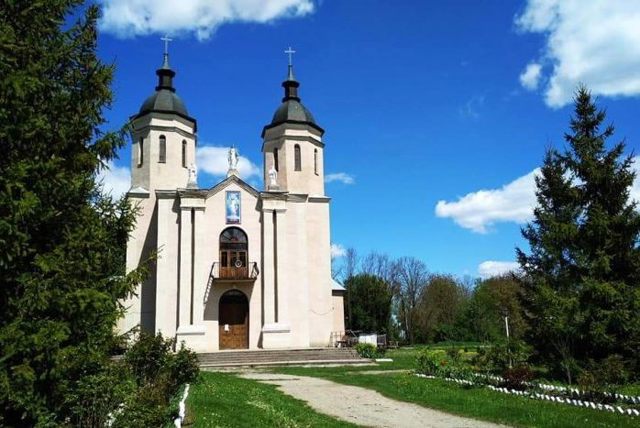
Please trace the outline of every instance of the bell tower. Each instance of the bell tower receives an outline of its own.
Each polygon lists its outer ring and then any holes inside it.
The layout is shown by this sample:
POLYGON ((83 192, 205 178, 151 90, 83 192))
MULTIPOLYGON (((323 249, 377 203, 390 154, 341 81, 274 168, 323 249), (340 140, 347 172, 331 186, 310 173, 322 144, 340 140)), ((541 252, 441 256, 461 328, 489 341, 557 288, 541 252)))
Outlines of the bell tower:
POLYGON ((295 78, 291 59, 291 55, 295 52, 289 48, 285 53, 289 54, 289 61, 287 77, 283 83, 284 93, 282 103, 275 112, 270 124, 264 127, 262 132, 263 144, 262 148, 264 169, 265 189, 269 191, 277 191, 318 196, 324 196, 324 168, 323 155, 324 145, 322 141, 324 130, 317 125, 312 114, 301 102, 298 91, 300 84, 295 78), (278 185, 272 185, 274 176, 278 185), (270 173, 273 168, 277 174, 270 173))
POLYGON ((155 190, 169 190, 187 187, 190 167, 195 164, 195 154, 197 125, 195 119, 189 116, 185 105, 177 94, 172 82, 176 74, 169 64, 169 56, 167 48, 168 38, 163 38, 165 45, 164 59, 161 67, 156 72, 159 80, 154 93, 145 100, 138 113, 131 118, 133 142, 131 160, 132 189, 143 189, 151 192, 155 190))

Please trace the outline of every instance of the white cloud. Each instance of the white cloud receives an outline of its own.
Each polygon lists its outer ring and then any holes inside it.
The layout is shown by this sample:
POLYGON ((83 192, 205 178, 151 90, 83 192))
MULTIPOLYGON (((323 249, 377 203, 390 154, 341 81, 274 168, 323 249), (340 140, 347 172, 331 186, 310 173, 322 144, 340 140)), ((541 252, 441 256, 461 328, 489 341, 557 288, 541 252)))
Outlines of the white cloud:
POLYGON ((519 269, 519 265, 517 262, 501 261, 485 261, 480 263, 478 267, 478 273, 483 279, 492 277, 497 276, 511 272, 515 272, 519 269))
POLYGON ((444 218, 451 218, 459 225, 478 233, 487 233, 490 227, 499 222, 509 222, 524 223, 532 218, 533 208, 536 204, 535 191, 535 177, 539 172, 539 168, 497 189, 481 190, 467 194, 456 201, 450 202, 442 200, 437 202, 435 210, 436 216, 444 218))
POLYGON ((330 183, 335 181, 350 185, 355 183, 355 180, 353 176, 347 173, 341 172, 337 173, 333 173, 325 175, 325 181, 326 183, 330 183))
POLYGON ((485 96, 481 95, 471 97, 464 105, 459 108, 459 113, 461 116, 473 119, 478 119, 480 116, 480 112, 484 106, 485 100, 485 96))
POLYGON ((208 39, 220 25, 235 22, 249 22, 266 23, 280 18, 305 16, 313 12, 315 8, 313 0, 100 0, 103 16, 100 23, 103 30, 121 37, 131 37, 155 33, 160 34, 195 34, 198 39, 208 39))
MULTIPOLYGON (((550 75, 543 78, 549 83, 544 87, 545 103, 554 108, 561 107, 571 102, 576 87, 581 83, 586 84, 594 95, 613 96, 633 96, 640 95, 640 16, 640 1, 609 0, 528 0, 524 13, 516 17, 516 26, 524 32, 541 33, 547 38, 542 57, 533 59, 533 63, 549 65, 550 75)), ((522 75, 529 71, 530 63, 522 75)))
POLYGON ((529 90, 533 90, 537 89, 540 80, 542 68, 541 64, 535 63, 529 63, 519 78, 521 83, 523 87, 529 90))
POLYGON ((342 245, 338 244, 331 244, 331 257, 333 258, 337 258, 344 257, 346 254, 346 250, 342 245))
POLYGON ((101 182, 103 186, 103 193, 110 194, 115 198, 119 198, 130 189, 130 172, 129 168, 116 166, 110 161, 105 168, 101 170, 97 177, 98 182, 101 182))
MULTIPOLYGON (((200 145, 196 151, 196 158, 198 170, 215 176, 226 176, 228 169, 228 147, 200 145)), ((261 172, 259 168, 246 157, 239 155, 238 168, 241 178, 245 181, 254 176, 260 176, 261 172)))

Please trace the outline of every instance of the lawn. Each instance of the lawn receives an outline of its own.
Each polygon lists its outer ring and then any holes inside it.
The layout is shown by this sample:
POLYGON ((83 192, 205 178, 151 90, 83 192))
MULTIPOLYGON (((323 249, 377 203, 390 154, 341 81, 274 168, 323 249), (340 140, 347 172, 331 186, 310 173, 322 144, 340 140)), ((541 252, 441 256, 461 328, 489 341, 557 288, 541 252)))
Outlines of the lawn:
POLYGON ((484 388, 466 388, 447 381, 418 378, 407 372, 393 372, 381 374, 366 374, 371 370, 388 370, 413 369, 417 349, 400 349, 388 351, 388 357, 393 358, 394 363, 383 363, 378 366, 358 367, 305 368, 297 367, 277 368, 277 372, 299 375, 314 376, 345 384, 360 386, 377 391, 390 398, 413 403, 463 416, 515 426, 530 427, 637 427, 640 421, 636 418, 558 404, 498 393, 484 388))
POLYGON ((184 426, 191 427, 355 427, 353 425, 316 412, 304 402, 293 398, 278 391, 275 386, 260 383, 255 381, 243 379, 231 374, 216 372, 201 372, 199 381, 192 386, 187 401, 187 418, 184 426))

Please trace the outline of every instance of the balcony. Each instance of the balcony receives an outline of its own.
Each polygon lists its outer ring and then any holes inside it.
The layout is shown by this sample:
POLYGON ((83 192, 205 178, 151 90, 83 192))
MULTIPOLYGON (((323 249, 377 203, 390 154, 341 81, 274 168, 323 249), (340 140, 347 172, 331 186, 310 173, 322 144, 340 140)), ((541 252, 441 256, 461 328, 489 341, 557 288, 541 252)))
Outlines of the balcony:
POLYGON ((224 267, 218 262, 214 262, 211 270, 210 277, 215 281, 255 281, 259 273, 257 263, 252 262, 245 266, 231 267, 224 267))

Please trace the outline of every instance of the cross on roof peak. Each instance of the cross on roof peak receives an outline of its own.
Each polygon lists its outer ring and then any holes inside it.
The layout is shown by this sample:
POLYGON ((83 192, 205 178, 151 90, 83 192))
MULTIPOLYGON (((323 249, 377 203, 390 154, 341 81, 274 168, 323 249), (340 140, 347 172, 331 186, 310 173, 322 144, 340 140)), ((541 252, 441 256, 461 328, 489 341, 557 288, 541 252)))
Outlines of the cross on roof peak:
POLYGON ((292 55, 296 53, 297 52, 290 47, 292 46, 289 46, 287 50, 284 51, 285 54, 288 54, 289 59, 287 60, 289 61, 287 65, 292 66, 292 55))
POLYGON ((168 55, 168 48, 169 42, 173 41, 174 40, 168 37, 170 36, 166 35, 163 37, 161 37, 161 40, 164 41, 164 54, 167 55, 168 55))

